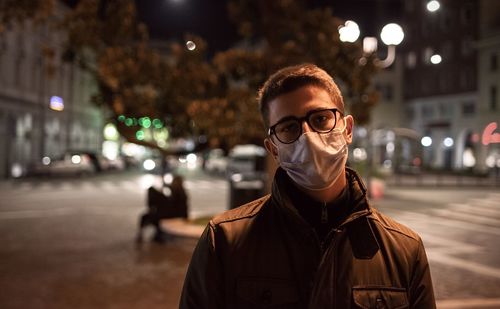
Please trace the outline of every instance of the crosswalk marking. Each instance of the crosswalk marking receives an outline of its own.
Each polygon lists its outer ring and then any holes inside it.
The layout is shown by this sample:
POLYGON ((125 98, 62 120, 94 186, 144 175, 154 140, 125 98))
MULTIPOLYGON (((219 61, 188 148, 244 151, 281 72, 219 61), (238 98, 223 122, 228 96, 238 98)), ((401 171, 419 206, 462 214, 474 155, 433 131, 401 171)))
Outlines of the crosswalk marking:
POLYGON ((479 224, 462 221, 445 217, 436 217, 421 213, 409 211, 403 211, 399 210, 395 211, 391 210, 395 219, 409 226, 431 226, 435 224, 439 225, 458 229, 462 229, 475 232, 488 233, 496 236, 500 236, 500 228, 488 226, 484 226, 479 224))
POLYGON ((500 209, 500 200, 496 200, 490 197, 491 198, 486 197, 488 198, 480 199, 476 198, 472 199, 470 199, 470 203, 482 205, 480 206, 485 207, 496 209, 500 209))
POLYGON ((437 300, 437 308, 442 309, 462 309, 481 308, 485 309, 486 308, 500 308, 500 298, 483 298, 475 299, 466 298, 462 299, 457 299, 437 300))
MULTIPOLYGON (((42 181, 36 182, 21 182, 9 184, 7 188, 9 193, 13 195, 18 194, 29 194, 30 192, 57 191, 69 191, 73 190, 103 192, 119 192, 124 190, 136 192, 142 192, 151 186, 159 186, 160 182, 155 178, 151 177, 149 178, 140 178, 133 180, 81 180, 61 182, 42 181)), ((227 181, 222 179, 210 180, 200 179, 202 180, 184 180, 184 186, 188 192, 193 193, 210 190, 227 190, 229 186, 227 181)))
POLYGON ((481 216, 472 215, 468 213, 464 213, 448 209, 436 209, 432 212, 441 216, 451 218, 468 222, 470 222, 487 225, 496 226, 500 226, 500 220, 493 218, 481 216))
POLYGON ((465 204, 457 203, 453 203, 449 205, 457 211, 464 212, 471 215, 479 216, 488 216, 500 218, 500 211, 495 209, 483 207, 478 206, 464 203, 465 204))
POLYGON ((473 198, 466 200, 462 203, 448 203, 445 207, 424 212, 390 209, 389 213, 397 220, 411 227, 419 233, 426 246, 428 258, 431 263, 437 263, 463 270, 483 276, 500 279, 500 267, 496 267, 478 260, 470 258, 471 254, 475 256, 485 254, 491 248, 472 242, 473 237, 467 242, 469 238, 457 239, 452 236, 456 230, 474 231, 474 235, 489 234, 500 237, 500 194, 490 194, 481 199, 473 198), (435 235, 438 230, 432 228, 436 226, 443 226, 449 229, 446 234, 435 235))
POLYGON ((429 258, 429 260, 458 268, 476 273, 482 275, 496 278, 500 280, 500 268, 491 267, 489 266, 472 261, 460 258, 455 257, 451 254, 447 254, 434 250, 428 250, 427 254, 429 258))

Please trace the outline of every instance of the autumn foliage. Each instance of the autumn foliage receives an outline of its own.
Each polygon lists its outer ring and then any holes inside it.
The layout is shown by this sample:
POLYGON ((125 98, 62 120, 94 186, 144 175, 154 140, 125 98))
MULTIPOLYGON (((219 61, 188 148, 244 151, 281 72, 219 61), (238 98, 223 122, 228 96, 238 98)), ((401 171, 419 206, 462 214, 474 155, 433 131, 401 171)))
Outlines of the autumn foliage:
MULTIPOLYGON (((206 136, 213 146, 229 147, 239 143, 260 143, 265 134, 255 98, 258 88, 271 73, 283 66, 305 62, 312 62, 327 70, 341 86, 347 107, 361 125, 368 122, 371 109, 379 99, 371 86, 371 80, 376 71, 373 56, 363 55, 361 45, 340 42, 337 29, 341 23, 329 9, 307 7, 306 1, 232 0, 228 2, 228 11, 241 36, 241 40, 231 49, 217 53, 212 57, 206 56, 207 43, 200 37, 187 33, 186 38, 196 43, 196 49, 191 51, 179 42, 162 42, 160 49, 149 37, 146 26, 138 20, 134 0, 81 0, 72 8, 66 8, 63 15, 56 19, 56 26, 68 33, 63 55, 66 61, 73 61, 94 75, 98 91, 94 97, 94 103, 107 107, 115 119, 119 115, 130 117, 155 117, 163 120, 173 136, 206 136)), ((49 15, 54 6, 54 1, 36 1, 36 5, 28 6, 32 1, 6 1, 10 5, 0 15, 0 31, 9 23, 26 19, 40 20, 49 15)), ((121 125, 120 132, 130 141, 137 142, 132 130, 121 125)), ((149 146, 158 147, 150 142, 149 146)))

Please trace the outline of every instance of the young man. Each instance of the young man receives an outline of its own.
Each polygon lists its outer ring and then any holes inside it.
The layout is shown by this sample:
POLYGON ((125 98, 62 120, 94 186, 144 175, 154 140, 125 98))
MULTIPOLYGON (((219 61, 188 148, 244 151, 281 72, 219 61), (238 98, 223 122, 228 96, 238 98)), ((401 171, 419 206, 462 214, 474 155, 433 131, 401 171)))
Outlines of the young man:
POLYGON ((280 166, 275 175, 271 194, 248 204, 215 217, 206 228, 194 252, 187 274, 179 308, 340 308, 436 308, 429 268, 421 238, 408 228, 383 215, 369 205, 365 188, 358 175, 346 166, 347 148, 352 141, 353 117, 345 114, 342 96, 334 81, 325 71, 310 63, 282 69, 270 77, 259 92, 260 107, 265 124, 269 129, 264 145, 280 166))

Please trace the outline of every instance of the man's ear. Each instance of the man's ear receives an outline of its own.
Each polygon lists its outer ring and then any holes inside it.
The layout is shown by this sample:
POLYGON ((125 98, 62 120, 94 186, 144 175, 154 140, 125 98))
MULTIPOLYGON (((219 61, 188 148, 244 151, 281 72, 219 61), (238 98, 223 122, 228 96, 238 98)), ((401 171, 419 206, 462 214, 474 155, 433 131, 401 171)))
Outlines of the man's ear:
POLYGON ((277 160, 278 154, 276 145, 271 141, 269 137, 268 137, 264 139, 264 145, 269 154, 271 154, 274 159, 278 162, 277 160))
POLYGON ((352 116, 350 115, 348 115, 344 117, 344 119, 346 127, 345 132, 346 130, 346 137, 347 143, 348 145, 352 143, 353 129, 354 124, 354 120, 352 116))

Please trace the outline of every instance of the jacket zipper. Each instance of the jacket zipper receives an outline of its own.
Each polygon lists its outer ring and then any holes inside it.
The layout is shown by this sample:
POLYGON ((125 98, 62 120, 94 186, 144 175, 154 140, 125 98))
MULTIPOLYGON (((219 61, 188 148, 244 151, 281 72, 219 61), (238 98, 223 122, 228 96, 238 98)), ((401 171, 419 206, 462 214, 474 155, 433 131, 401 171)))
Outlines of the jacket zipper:
POLYGON ((321 222, 322 224, 326 224, 328 221, 328 211, 326 202, 324 202, 322 207, 321 218, 321 222))
MULTIPOLYGON (((320 242, 321 254, 321 258, 320 262, 318 266, 317 273, 324 265, 327 253, 326 251, 331 250, 333 255, 332 259, 333 267, 332 265, 333 271, 333 278, 336 278, 337 267, 336 262, 337 258, 336 251, 335 246, 336 248, 336 234, 342 232, 342 229, 335 228, 328 234, 325 241, 320 242), (329 244, 328 248, 324 248, 326 244, 329 244)), ((335 297, 336 299, 336 281, 334 280, 333 284, 334 286, 331 293, 333 293, 332 298, 333 304, 332 308, 336 308, 335 297)))

